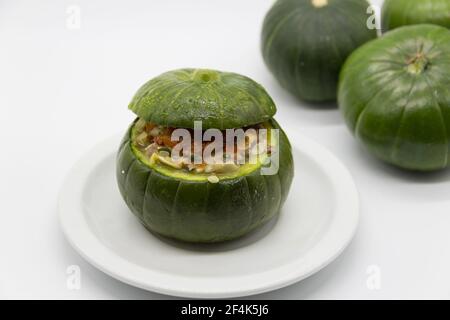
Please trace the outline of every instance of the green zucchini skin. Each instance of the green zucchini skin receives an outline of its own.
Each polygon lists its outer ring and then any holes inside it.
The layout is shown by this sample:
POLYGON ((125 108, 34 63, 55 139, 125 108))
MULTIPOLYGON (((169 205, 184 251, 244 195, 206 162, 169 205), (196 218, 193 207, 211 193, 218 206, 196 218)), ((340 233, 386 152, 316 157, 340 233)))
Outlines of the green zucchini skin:
POLYGON ((193 128, 195 121, 201 121, 204 129, 214 128, 219 129, 240 128, 267 121, 272 118, 276 111, 275 103, 263 87, 250 78, 239 74, 208 69, 197 69, 187 68, 166 72, 152 79, 143 85, 136 93, 129 105, 129 109, 146 121, 169 127, 188 128, 193 128))
POLYGON ((141 162, 135 155, 131 147, 131 126, 121 142, 117 157, 116 175, 120 192, 128 207, 147 229, 164 236, 187 242, 204 243, 220 242, 237 238, 260 226, 277 215, 286 199, 293 177, 293 162, 290 144, 285 134, 274 120, 270 120, 274 128, 280 129, 279 150, 280 154, 278 174, 274 175, 260 175, 260 168, 247 175, 232 179, 222 180, 214 184, 207 181, 194 181, 182 180, 161 174, 141 162))
POLYGON ((449 28, 450 28, 450 0, 385 0, 382 9, 382 30, 385 32, 405 25, 422 24, 434 24, 449 28))
POLYGON ((264 60, 269 69, 283 87, 302 100, 314 102, 336 101, 338 77, 341 67, 351 52, 364 43, 377 37, 377 32, 375 28, 369 29, 367 25, 371 15, 368 13, 369 3, 365 0, 328 0, 328 5, 321 7, 316 7, 312 4, 312 0, 278 0, 267 14, 263 23, 261 49, 264 60))
POLYGON ((418 171, 432 171, 449 167, 450 131, 450 30, 439 26, 422 24, 402 27, 389 32, 382 37, 366 44, 354 52, 346 62, 340 76, 338 103, 348 126, 357 139, 372 153, 379 158, 398 167, 418 171))

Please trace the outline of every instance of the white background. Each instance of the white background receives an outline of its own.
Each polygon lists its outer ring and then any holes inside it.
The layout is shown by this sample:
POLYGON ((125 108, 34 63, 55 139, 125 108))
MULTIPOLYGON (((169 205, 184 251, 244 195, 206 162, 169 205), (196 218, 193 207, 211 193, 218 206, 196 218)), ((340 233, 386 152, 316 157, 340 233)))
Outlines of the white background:
POLYGON ((360 190, 362 207, 360 227, 351 245, 336 261, 319 273, 295 285, 256 297, 269 299, 402 298, 450 298, 450 170, 433 174, 413 174, 397 170, 380 163, 365 153, 348 132, 335 106, 316 108, 300 103, 279 87, 264 65, 259 50, 260 30, 263 17, 272 4, 270 0, 220 0, 64 1, 14 1, 1 0, 0 5, 0 140, 1 145, 0 212, 0 298, 146 298, 157 299, 166 297, 131 287, 108 277, 88 264, 68 245, 58 226, 56 204, 58 191, 65 175, 76 160, 99 141, 125 129, 134 116, 126 107, 138 87, 150 78, 170 69, 185 67, 206 67, 242 73, 253 78, 265 86, 278 105, 277 120, 289 131, 298 130, 332 150, 350 169, 360 190), (68 290, 66 268, 71 265, 79 265, 82 273, 82 286, 80 290, 68 290), (67 9, 71 4, 81 8, 81 29, 67 28, 67 9), (381 280, 379 287, 369 285, 378 272, 381 280))

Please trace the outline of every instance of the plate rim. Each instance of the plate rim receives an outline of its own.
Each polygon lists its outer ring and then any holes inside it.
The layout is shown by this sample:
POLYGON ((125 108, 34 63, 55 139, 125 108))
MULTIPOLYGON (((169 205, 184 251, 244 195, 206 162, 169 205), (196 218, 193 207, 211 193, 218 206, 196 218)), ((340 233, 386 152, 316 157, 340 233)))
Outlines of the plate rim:
POLYGON ((359 212, 360 208, 359 195, 356 185, 349 171, 341 161, 330 151, 310 138, 297 132, 289 132, 289 139, 293 147, 299 149, 313 160, 327 176, 332 185, 337 205, 333 211, 333 223, 319 240, 303 255, 302 259, 309 254, 313 263, 298 265, 299 259, 294 259, 289 263, 263 272, 243 275, 237 275, 232 278, 240 285, 234 288, 230 283, 230 279, 213 279, 219 289, 208 287, 208 282, 211 278, 200 279, 195 276, 195 286, 192 286, 193 278, 182 275, 177 276, 159 271, 144 268, 126 260, 104 244, 94 235, 83 214, 78 210, 83 210, 81 202, 84 186, 92 171, 92 167, 107 156, 112 150, 116 150, 122 135, 118 134, 104 140, 94 146, 77 161, 69 171, 64 180, 58 196, 58 211, 59 223, 66 238, 75 251, 96 268, 121 282, 146 290, 166 295, 191 298, 223 298, 240 297, 263 293, 281 288, 300 281, 319 271, 337 258, 349 244, 355 235, 359 221, 359 212), (336 215, 341 219, 336 221, 336 215), (223 285, 217 284, 223 281, 223 285))

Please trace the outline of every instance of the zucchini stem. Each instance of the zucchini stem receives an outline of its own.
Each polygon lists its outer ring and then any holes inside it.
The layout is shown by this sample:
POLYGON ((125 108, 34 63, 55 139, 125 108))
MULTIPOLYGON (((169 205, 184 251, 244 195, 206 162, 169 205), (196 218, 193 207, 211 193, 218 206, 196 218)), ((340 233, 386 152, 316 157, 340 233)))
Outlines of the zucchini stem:
POLYGON ((208 82, 217 80, 219 78, 219 74, 216 71, 207 69, 196 69, 193 73, 192 77, 197 81, 202 82, 208 82))
POLYGON ((423 53, 418 53, 413 57, 407 61, 407 71, 412 74, 416 75, 420 74, 426 70, 430 63, 429 61, 423 53))
POLYGON ((328 0, 311 0, 312 3, 314 7, 319 8, 323 7, 328 5, 328 0))

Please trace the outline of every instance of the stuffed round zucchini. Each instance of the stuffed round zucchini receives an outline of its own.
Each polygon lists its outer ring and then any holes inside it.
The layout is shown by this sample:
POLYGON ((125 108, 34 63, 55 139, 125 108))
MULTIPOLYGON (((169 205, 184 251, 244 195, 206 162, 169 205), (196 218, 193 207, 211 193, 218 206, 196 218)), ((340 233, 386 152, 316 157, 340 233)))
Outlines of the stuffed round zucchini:
POLYGON ((382 13, 382 26, 383 32, 406 25, 429 23, 443 26, 450 29, 450 0, 385 0, 383 4, 382 13))
POLYGON ((338 78, 341 67, 351 52, 364 43, 377 37, 376 27, 370 25, 373 19, 368 12, 369 4, 366 0, 277 0, 266 16, 263 24, 262 37, 262 55, 267 66, 283 87, 302 100, 317 102, 332 101, 336 100, 338 78))
POLYGON ((167 237, 190 242, 218 242, 237 238, 265 223, 278 214, 288 194, 293 176, 293 162, 289 140, 273 118, 276 111, 274 103, 263 87, 247 77, 233 73, 202 69, 181 69, 165 73, 149 81, 140 88, 128 106, 138 117, 130 126, 119 148, 117 159, 117 179, 120 191, 127 205, 147 229, 167 237), (239 139, 237 133, 244 133, 243 139, 239 139))
POLYGON ((362 142, 370 152, 385 161, 402 168, 421 171, 428 171, 442 169, 449 166, 450 146, 450 30, 439 26, 423 24, 398 28, 356 50, 346 62, 340 76, 338 102, 347 124, 358 140, 362 142))

